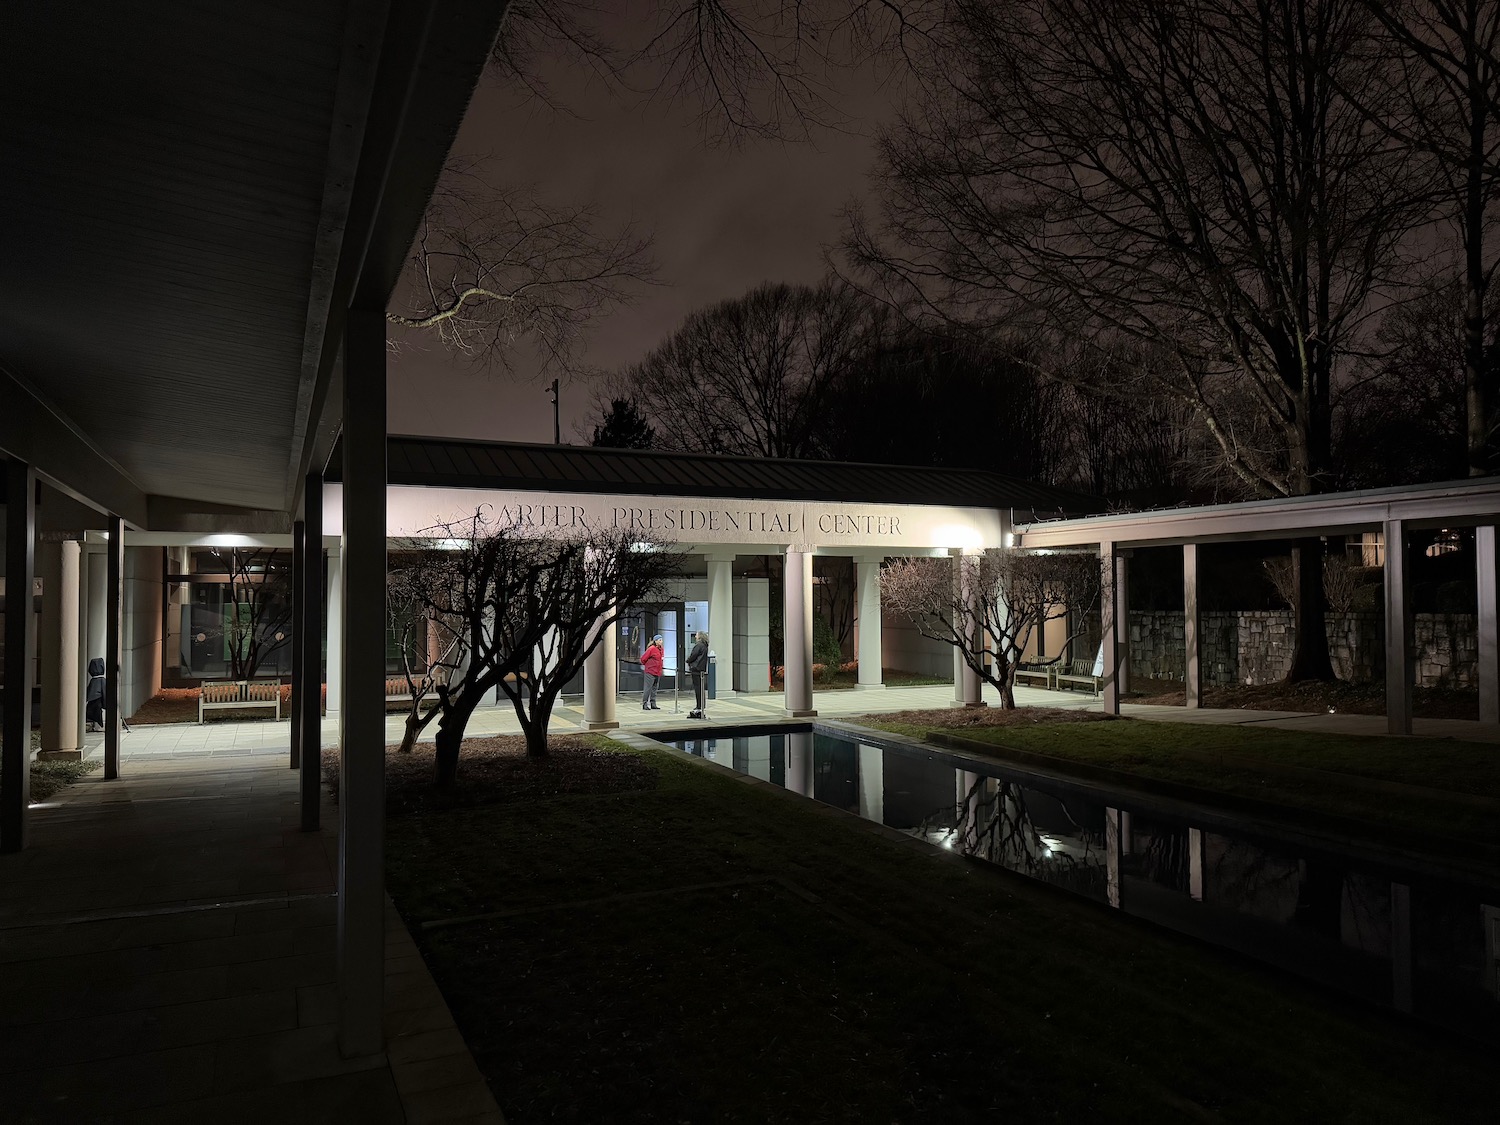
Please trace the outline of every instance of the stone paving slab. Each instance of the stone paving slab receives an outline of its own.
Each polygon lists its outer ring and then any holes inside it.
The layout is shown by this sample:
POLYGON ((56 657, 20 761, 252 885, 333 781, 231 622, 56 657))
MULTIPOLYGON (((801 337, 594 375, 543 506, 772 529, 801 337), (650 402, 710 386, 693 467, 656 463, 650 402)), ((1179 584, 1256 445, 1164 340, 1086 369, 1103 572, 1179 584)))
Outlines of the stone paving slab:
POLYGON ((501 1121, 500 1114, 415 946, 393 908, 388 908, 387 1052, 365 1058, 343 1059, 336 1044, 334 807, 324 804, 324 832, 298 831, 297 775, 285 767, 285 745, 273 755, 226 758, 209 745, 192 754, 126 756, 117 782, 93 774, 32 811, 31 847, 0 858, 0 1119, 9 1122, 236 1122, 283 1125, 332 1122, 501 1121))

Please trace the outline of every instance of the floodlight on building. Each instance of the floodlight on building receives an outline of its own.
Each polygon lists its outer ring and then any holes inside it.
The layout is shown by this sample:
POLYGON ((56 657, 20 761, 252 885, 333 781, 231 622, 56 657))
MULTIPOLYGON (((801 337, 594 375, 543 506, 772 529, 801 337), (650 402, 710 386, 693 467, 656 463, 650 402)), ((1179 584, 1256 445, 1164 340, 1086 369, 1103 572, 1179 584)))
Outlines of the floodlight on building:
POLYGON ((941 525, 933 530, 933 538, 940 546, 952 549, 970 549, 982 546, 982 538, 978 530, 970 525, 941 525))

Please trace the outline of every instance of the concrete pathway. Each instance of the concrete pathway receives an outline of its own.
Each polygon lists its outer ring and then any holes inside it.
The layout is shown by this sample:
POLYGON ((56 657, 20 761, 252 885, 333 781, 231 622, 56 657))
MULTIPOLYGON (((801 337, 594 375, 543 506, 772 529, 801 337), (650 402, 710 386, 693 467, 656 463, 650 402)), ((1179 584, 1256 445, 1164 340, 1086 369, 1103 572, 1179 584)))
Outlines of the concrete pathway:
MULTIPOLYGON (((271 1123, 499 1122, 503 1121, 427 970, 394 910, 388 912, 385 1053, 364 1058, 342 1059, 335 1043, 335 836, 331 830, 308 834, 297 827, 296 775, 270 754, 232 749, 241 739, 226 731, 211 734, 231 749, 198 748, 189 728, 168 754, 132 756, 119 781, 105 782, 93 774, 32 811, 32 845, 23 853, 0 856, 0 1114, 6 1122, 271 1123)), ((126 744, 157 741, 139 727, 126 744)), ((336 809, 324 804, 323 825, 336 826, 336 809)))
MULTIPOLYGON (((179 724, 134 727, 122 740, 122 763, 203 756, 229 760, 286 760, 288 753, 288 722, 211 720, 207 725, 179 724)), ((1385 717, 1347 714, 1313 714, 1252 710, 1202 709, 1124 704, 1123 714, 1147 720, 1244 725, 1372 736, 1386 735, 1385 717)), ((835 718, 912 709, 932 709, 951 706, 951 685, 816 692, 814 703, 821 717, 835 718)), ((639 731, 699 727, 703 723, 685 717, 692 703, 663 696, 661 711, 643 712, 634 697, 621 697, 616 714, 623 729, 639 731)), ((780 694, 732 695, 710 702, 709 721, 713 725, 784 720, 780 694)), ((1418 736, 1500 743, 1500 725, 1456 720, 1416 719, 1414 729, 1418 736)), ((1021 687, 1016 689, 1017 703, 1023 705, 1099 710, 1099 701, 1089 694, 1021 687)), ((519 733, 520 728, 509 702, 477 710, 467 729, 471 736, 519 733)), ((581 701, 559 705, 554 714, 554 731, 573 732, 585 730, 581 701)), ((337 746, 338 725, 336 716, 323 720, 323 746, 337 746)), ((403 717, 392 711, 386 725, 388 742, 400 741, 403 717)), ((985 686, 985 700, 998 706, 998 694, 985 686)), ((89 746, 97 748, 103 736, 90 735, 89 746)), ((434 726, 424 740, 431 741, 434 726)))

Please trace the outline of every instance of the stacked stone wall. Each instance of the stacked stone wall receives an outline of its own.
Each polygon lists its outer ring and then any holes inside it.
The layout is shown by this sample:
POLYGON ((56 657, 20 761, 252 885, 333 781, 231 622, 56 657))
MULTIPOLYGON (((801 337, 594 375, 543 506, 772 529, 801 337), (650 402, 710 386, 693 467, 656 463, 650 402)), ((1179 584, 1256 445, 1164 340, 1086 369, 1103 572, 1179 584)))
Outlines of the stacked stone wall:
MULTIPOLYGON (((1201 618, 1201 660, 1205 684, 1264 684, 1283 679, 1289 669, 1296 637, 1290 611, 1205 612, 1201 618)), ((1476 619, 1468 614, 1416 614, 1414 625, 1416 651, 1416 684, 1428 687, 1468 688, 1476 685, 1477 645, 1476 619)), ((1326 614, 1325 623, 1334 670, 1340 679, 1356 682, 1376 682, 1385 676, 1384 619, 1381 613, 1326 614)), ((1179 611, 1132 611, 1129 616, 1131 675, 1179 680, 1184 676, 1183 614, 1179 611)))

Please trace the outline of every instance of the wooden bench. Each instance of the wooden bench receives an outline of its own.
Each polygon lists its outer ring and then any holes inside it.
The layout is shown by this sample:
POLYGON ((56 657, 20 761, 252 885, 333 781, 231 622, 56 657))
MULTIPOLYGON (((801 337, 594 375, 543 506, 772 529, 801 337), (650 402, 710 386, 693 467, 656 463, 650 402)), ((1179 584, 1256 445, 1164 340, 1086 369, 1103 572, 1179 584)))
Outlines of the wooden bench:
POLYGON ((1057 666, 1049 664, 1040 666, 1030 666, 1022 665, 1017 668, 1014 678, 1016 683, 1033 685, 1051 690, 1054 686, 1054 678, 1057 666))
POLYGON ((1089 688, 1096 697, 1102 690, 1103 681, 1102 677, 1094 675, 1092 671, 1094 660, 1086 658, 1073 660, 1067 672, 1059 671, 1053 679, 1058 689, 1069 688, 1076 686, 1089 688))
POLYGON ((204 681, 200 687, 199 708, 199 722, 202 726, 206 720, 206 712, 212 710, 262 708, 273 710, 277 721, 281 718, 281 684, 279 679, 252 679, 235 681, 204 681))

